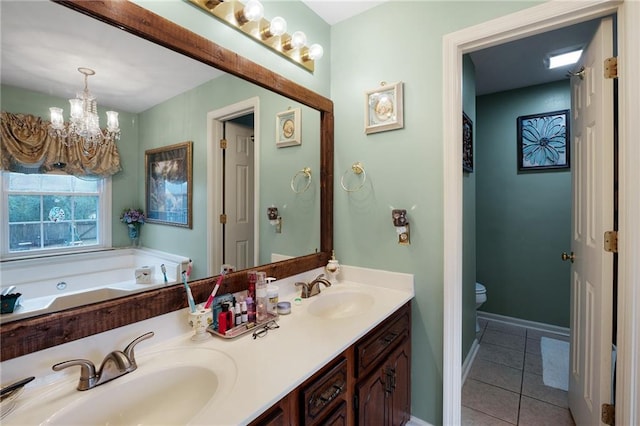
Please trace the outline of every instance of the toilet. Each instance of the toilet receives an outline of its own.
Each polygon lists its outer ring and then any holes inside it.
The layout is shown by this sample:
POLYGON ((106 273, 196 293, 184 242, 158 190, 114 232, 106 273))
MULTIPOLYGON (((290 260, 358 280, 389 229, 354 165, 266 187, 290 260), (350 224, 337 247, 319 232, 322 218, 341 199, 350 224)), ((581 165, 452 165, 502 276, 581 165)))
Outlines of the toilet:
POLYGON ((477 317, 477 310, 482 304, 486 302, 487 298, 486 290, 485 286, 480 283, 476 282, 475 286, 476 298, 476 332, 480 332, 480 329, 477 317))

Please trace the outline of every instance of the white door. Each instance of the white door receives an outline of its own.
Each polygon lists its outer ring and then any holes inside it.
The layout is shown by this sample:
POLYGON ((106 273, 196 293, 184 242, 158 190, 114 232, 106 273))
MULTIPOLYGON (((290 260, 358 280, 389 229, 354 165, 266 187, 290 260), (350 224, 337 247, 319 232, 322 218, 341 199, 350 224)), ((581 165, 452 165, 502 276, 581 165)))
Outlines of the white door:
POLYGON ((255 266, 254 251, 254 159, 253 136, 253 129, 237 125, 231 122, 225 122, 225 138, 227 142, 227 148, 225 152, 225 165, 224 208, 227 220, 224 230, 224 244, 225 250, 224 263, 233 265, 237 270, 249 268, 255 266))
POLYGON ((611 393, 612 301, 613 255, 604 251, 603 246, 604 232, 613 228, 613 80, 603 78, 604 59, 613 55, 613 39, 612 18, 602 19, 598 30, 582 57, 577 69, 584 67, 583 78, 572 77, 572 120, 571 124, 573 197, 572 222, 572 250, 576 256, 572 268, 571 299, 571 341, 569 395, 569 406, 577 425, 600 425, 601 403, 610 403, 611 393))

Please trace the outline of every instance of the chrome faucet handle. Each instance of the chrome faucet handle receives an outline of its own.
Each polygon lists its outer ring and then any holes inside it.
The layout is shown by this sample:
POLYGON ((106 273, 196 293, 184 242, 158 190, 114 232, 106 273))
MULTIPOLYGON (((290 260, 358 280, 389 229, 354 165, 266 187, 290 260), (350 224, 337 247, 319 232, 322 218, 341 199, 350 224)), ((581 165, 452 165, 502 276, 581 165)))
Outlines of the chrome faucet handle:
POLYGON ((296 287, 301 286, 302 288, 301 293, 301 297, 304 298, 308 298, 309 296, 309 285, 305 282, 296 282, 295 285, 296 287))
POLYGON ((77 388, 79 390, 88 390, 94 386, 98 379, 94 364, 90 360, 82 359, 74 359, 55 364, 51 367, 55 371, 60 371, 68 367, 77 366, 81 366, 81 373, 77 388))
POLYGON ((154 336, 154 332, 151 331, 140 336, 135 339, 130 343, 126 346, 123 352, 129 361, 131 365, 130 367, 130 371, 136 370, 137 366, 137 362, 136 364, 134 349, 136 345, 142 341, 150 338, 154 336))

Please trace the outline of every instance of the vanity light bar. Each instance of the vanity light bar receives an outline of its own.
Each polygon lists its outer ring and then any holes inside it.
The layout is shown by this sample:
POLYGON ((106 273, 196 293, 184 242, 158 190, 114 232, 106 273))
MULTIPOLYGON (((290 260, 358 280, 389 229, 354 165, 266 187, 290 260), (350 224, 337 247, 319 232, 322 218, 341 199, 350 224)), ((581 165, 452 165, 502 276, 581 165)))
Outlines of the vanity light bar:
MULTIPOLYGON (((306 40, 299 44, 299 34, 305 34, 297 31, 292 35, 285 32, 280 35, 271 33, 271 21, 263 18, 251 20, 245 14, 245 4, 238 0, 188 0, 193 4, 212 15, 224 23, 252 38, 256 41, 268 47, 287 59, 311 72, 315 70, 315 59, 319 59, 322 55, 322 47, 316 44, 306 47, 306 40)), ((274 18, 274 21, 279 20, 285 21, 281 18, 274 18)))

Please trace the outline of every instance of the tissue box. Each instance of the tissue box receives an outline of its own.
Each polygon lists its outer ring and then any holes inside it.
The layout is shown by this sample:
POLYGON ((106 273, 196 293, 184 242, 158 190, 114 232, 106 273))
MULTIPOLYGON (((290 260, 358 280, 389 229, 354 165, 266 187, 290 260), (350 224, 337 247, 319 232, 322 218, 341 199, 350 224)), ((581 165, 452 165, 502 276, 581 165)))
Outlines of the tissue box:
POLYGON ((150 284, 153 282, 154 268, 155 267, 143 266, 135 269, 135 279, 137 284, 150 284))

